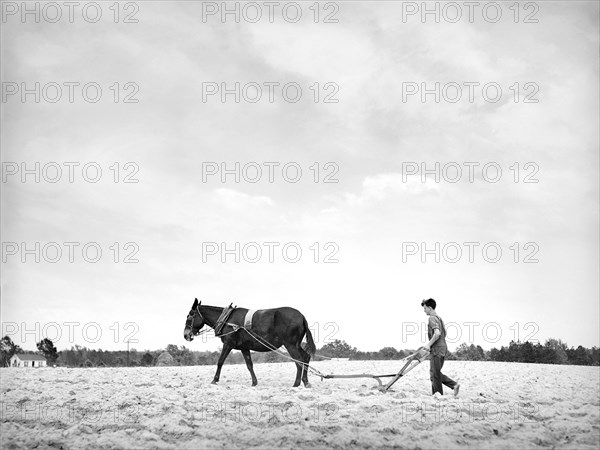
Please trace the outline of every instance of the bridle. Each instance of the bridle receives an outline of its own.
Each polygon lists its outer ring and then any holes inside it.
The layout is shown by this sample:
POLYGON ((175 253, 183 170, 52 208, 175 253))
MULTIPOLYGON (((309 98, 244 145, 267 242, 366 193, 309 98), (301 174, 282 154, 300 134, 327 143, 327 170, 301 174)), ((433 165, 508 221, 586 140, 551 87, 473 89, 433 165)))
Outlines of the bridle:
POLYGON ((201 334, 201 326, 196 333, 193 330, 193 325, 196 314, 197 313, 202 320, 203 324, 205 324, 206 323, 204 318, 199 309, 199 305, 197 305, 194 312, 192 314, 188 314, 188 316, 186 320, 186 327, 190 329, 191 333, 193 336, 197 336, 201 334))

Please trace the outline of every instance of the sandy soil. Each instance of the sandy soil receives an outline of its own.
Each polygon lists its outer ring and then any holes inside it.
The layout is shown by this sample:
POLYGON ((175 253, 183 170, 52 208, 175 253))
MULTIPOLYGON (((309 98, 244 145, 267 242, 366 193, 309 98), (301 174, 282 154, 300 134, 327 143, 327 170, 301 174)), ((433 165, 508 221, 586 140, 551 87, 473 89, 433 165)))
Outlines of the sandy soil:
MULTIPOLYGON (((461 381, 461 392, 458 398, 447 395, 440 398, 430 396, 427 360, 396 383, 391 392, 384 394, 375 389, 376 381, 368 379, 339 379, 321 381, 311 374, 312 388, 291 388, 296 370, 291 363, 254 365, 260 385, 252 389, 245 365, 225 365, 218 386, 209 385, 215 368, 211 366, 103 369, 1 369, 1 448, 248 448, 474 448, 481 449, 564 448, 568 449, 597 448, 600 444, 600 368, 593 367, 450 361, 445 364, 444 373, 461 381)), ((323 373, 393 373, 400 369, 398 361, 357 362, 353 361, 327 361, 314 364, 323 373)))

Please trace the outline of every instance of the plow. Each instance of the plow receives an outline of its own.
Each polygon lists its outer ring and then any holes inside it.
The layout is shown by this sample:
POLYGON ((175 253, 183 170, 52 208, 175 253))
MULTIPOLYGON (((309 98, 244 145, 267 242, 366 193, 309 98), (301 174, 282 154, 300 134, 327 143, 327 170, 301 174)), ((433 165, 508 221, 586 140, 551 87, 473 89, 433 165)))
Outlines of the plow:
POLYGON ((375 380, 379 383, 377 387, 379 391, 385 393, 401 378, 429 357, 430 352, 422 346, 413 353, 402 359, 405 362, 400 371, 394 374, 387 374, 379 375, 363 373, 359 374, 325 374, 310 365, 286 355, 282 353, 269 343, 262 339, 250 330, 246 329, 249 335, 257 341, 271 350, 303 366, 304 369, 320 377, 322 382, 323 379, 362 378, 370 378, 375 380), (387 384, 383 385, 382 378, 392 378, 387 384))
POLYGON ((361 373, 363 374, 348 374, 344 375, 338 374, 325 374, 312 367, 308 366, 308 369, 323 380, 323 379, 346 378, 372 378, 378 382, 377 388, 382 392, 386 392, 401 378, 417 366, 429 356, 429 351, 421 347, 415 352, 403 359, 405 363, 398 373, 380 375, 361 373), (392 378, 388 383, 384 385, 381 379, 384 378, 392 378))
POLYGON ((378 382, 378 390, 385 393, 401 378, 429 357, 430 352, 422 346, 413 353, 402 359, 405 362, 400 371, 394 374, 387 374, 379 375, 363 373, 359 374, 325 374, 310 365, 286 355, 281 352, 263 339, 247 329, 246 330, 253 338, 267 347, 271 350, 303 366, 304 370, 311 372, 321 378, 321 382, 323 379, 362 378, 371 378, 378 382), (383 385, 382 378, 392 378, 387 384, 383 385))

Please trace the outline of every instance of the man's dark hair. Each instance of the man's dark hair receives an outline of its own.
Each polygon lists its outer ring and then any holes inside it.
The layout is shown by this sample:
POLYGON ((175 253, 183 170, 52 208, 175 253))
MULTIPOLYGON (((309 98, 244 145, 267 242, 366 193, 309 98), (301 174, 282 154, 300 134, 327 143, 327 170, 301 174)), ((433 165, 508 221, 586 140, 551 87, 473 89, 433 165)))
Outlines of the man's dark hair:
POLYGON ((436 302, 434 299, 430 298, 426 300, 424 300, 421 302, 421 306, 426 306, 430 307, 435 310, 436 308, 436 302))

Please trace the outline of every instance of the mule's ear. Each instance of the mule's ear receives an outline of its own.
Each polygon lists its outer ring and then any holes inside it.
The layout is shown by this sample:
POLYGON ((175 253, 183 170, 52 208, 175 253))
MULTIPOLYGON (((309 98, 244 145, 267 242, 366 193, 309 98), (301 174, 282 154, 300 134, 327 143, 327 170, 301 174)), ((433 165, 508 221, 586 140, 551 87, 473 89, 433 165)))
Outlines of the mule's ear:
POLYGON ((199 303, 197 298, 195 298, 194 305, 193 303, 192 309, 195 309, 198 305, 199 303))

